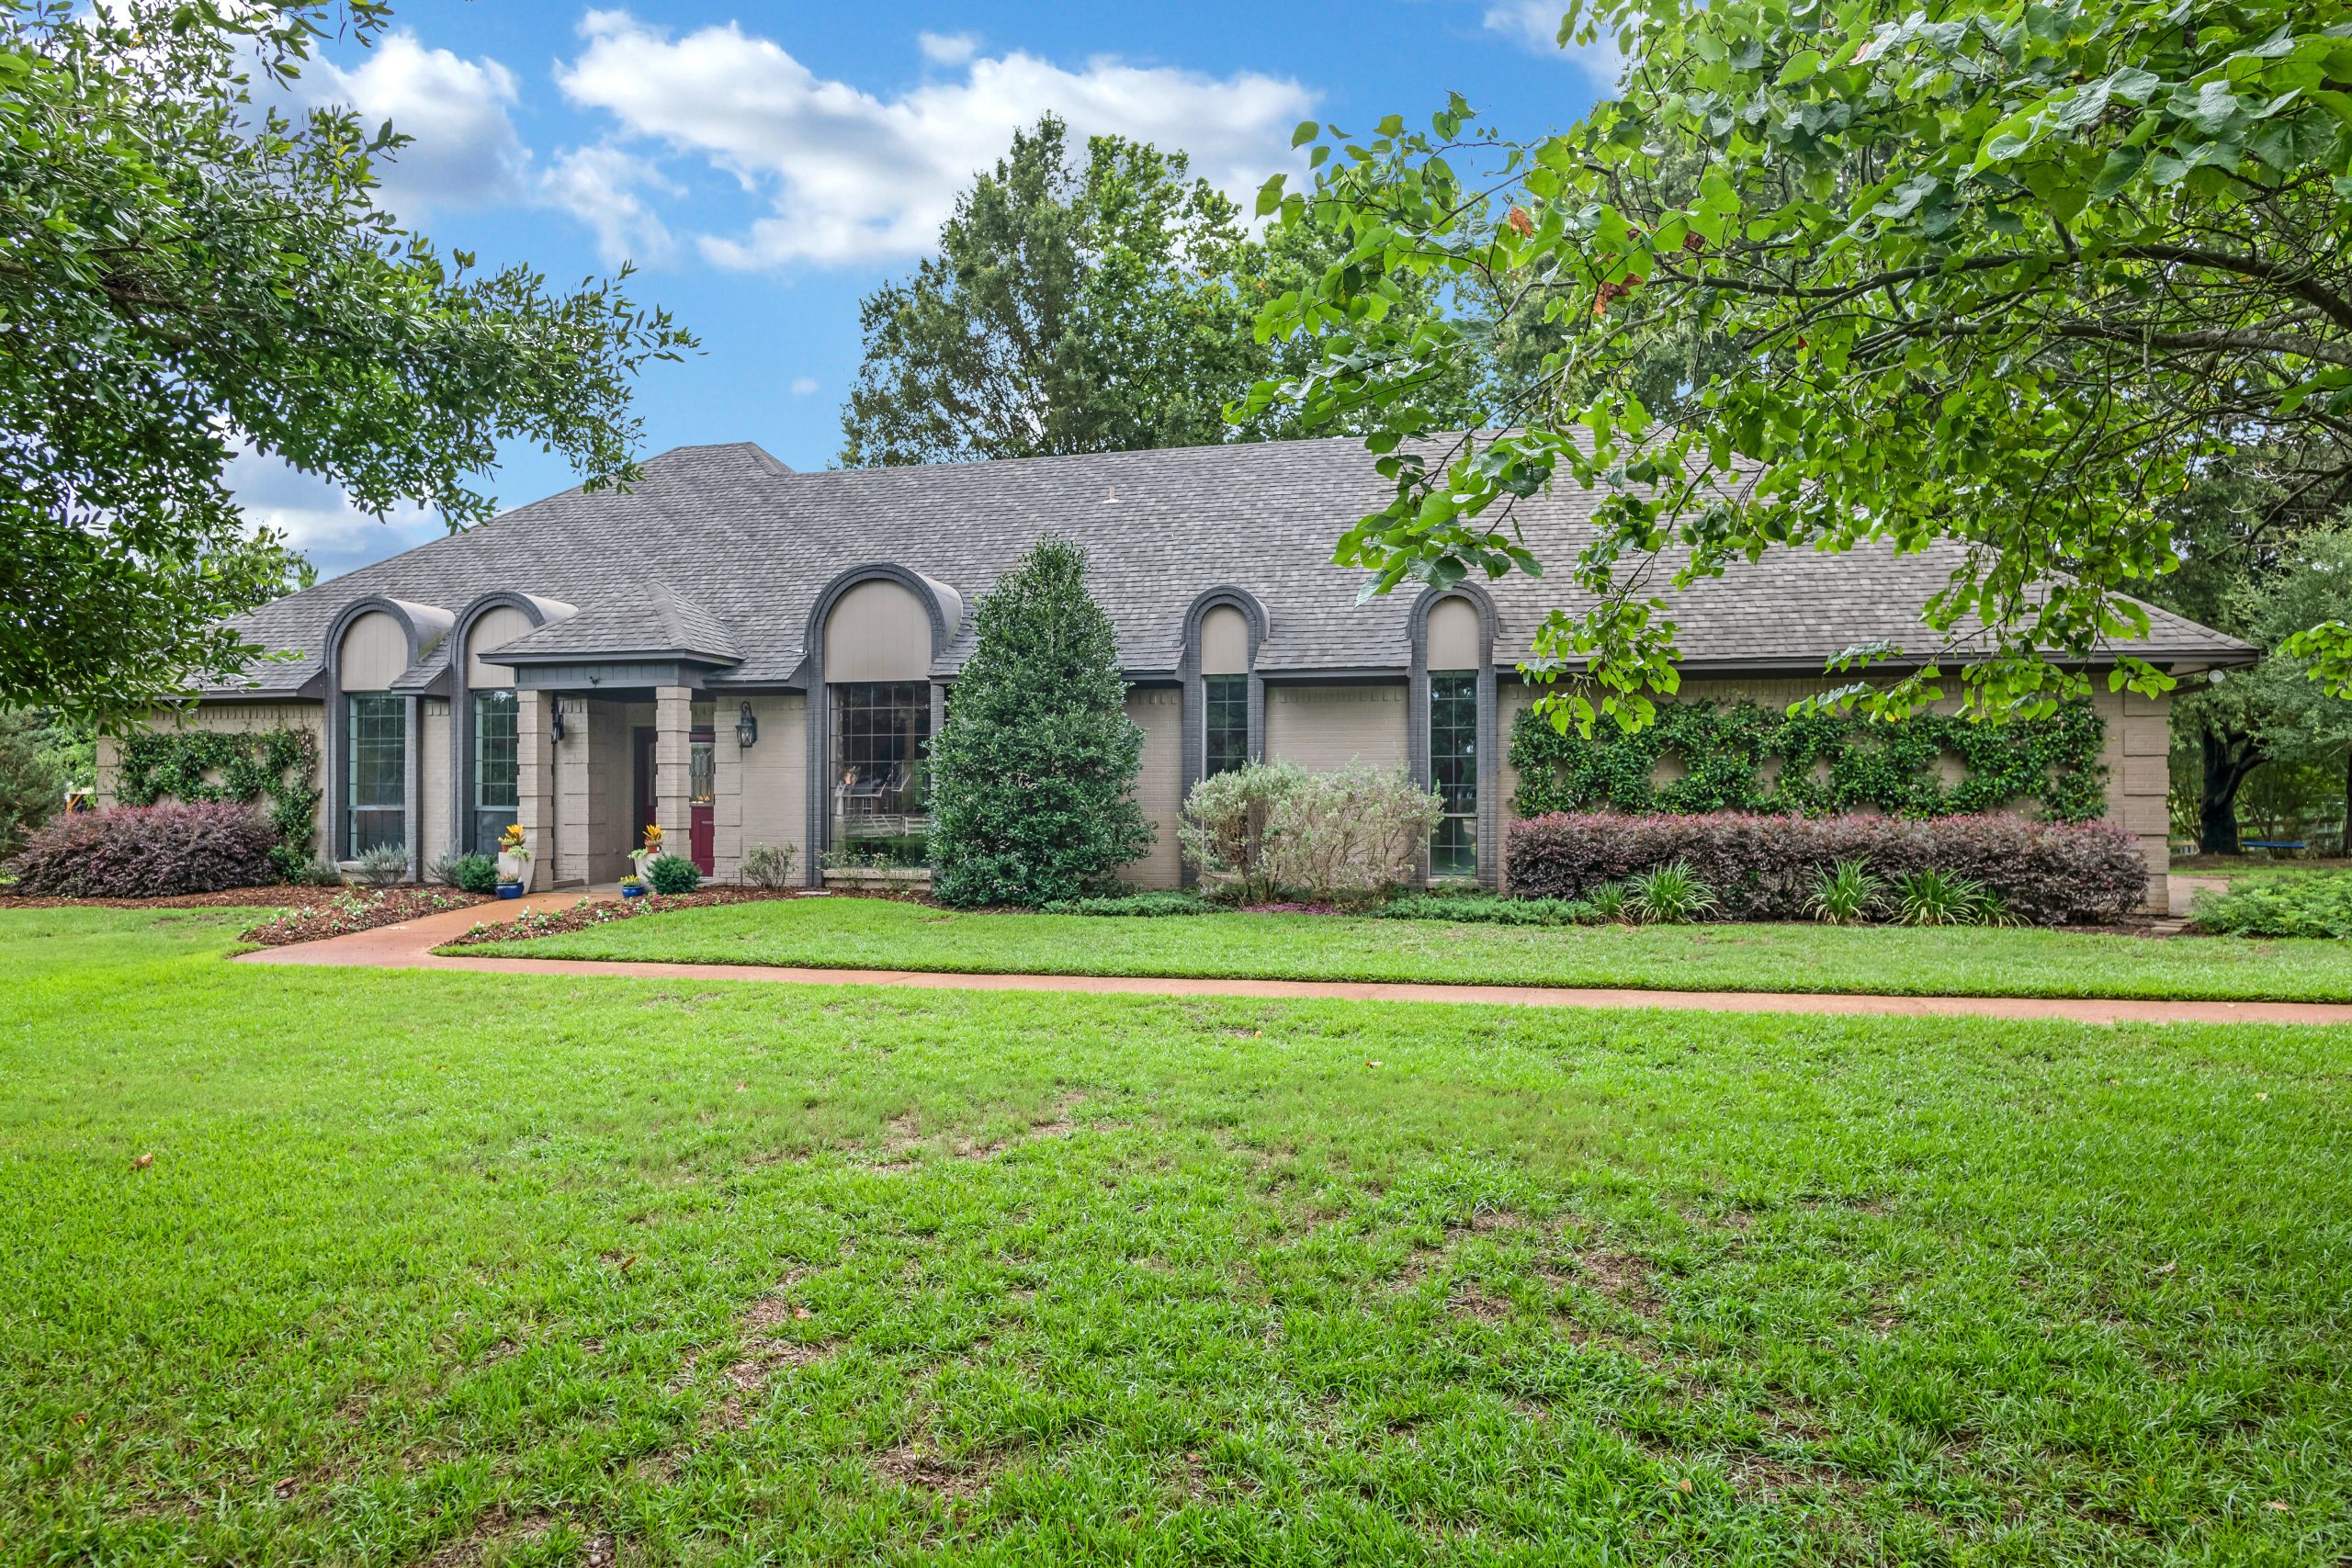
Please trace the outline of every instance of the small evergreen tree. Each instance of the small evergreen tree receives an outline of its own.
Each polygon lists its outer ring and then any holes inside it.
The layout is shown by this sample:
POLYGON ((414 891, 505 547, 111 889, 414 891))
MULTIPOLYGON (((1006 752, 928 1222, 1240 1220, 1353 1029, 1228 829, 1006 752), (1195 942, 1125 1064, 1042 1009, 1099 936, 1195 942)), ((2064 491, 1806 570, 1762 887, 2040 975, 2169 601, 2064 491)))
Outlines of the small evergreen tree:
POLYGON ((1032 548, 981 602, 977 615, 978 644, 951 696, 946 723, 933 745, 930 852, 935 897, 953 906, 1036 905, 1098 893, 1155 838, 1134 797, 1143 740, 1139 728, 1126 716, 1114 627, 1084 587, 1085 554, 1070 542, 1048 538, 1032 548))

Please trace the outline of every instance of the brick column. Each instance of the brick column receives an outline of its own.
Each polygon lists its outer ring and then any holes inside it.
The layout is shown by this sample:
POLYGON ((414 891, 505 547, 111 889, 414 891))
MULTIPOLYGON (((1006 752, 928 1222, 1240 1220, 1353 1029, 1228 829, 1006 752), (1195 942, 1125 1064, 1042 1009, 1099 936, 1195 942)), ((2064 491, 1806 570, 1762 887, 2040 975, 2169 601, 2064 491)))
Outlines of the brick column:
POLYGON ((518 692, 516 709, 518 764, 517 821, 525 835, 525 846, 531 855, 524 876, 526 893, 550 887, 557 877, 558 842, 555 807, 555 760, 551 732, 549 694, 527 690, 518 692))
POLYGON ((654 795, 658 824, 663 829, 667 852, 684 857, 690 853, 690 736, 693 725, 693 690, 684 687, 658 687, 655 692, 656 720, 654 795))

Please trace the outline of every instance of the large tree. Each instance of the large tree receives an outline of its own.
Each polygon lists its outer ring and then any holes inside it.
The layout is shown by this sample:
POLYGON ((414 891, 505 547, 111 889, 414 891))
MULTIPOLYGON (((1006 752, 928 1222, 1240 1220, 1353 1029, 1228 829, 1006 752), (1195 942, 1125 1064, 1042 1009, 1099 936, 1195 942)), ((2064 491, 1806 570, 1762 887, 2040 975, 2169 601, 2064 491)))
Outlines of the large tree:
POLYGON ((2269 764, 2313 764, 2341 761, 2346 831, 2352 834, 2352 704, 2334 698, 2312 676, 2310 660, 2286 649, 2296 632, 2352 607, 2352 525, 2340 519, 2286 539, 2268 560, 2249 549, 2236 580, 2227 584, 2212 615, 2213 621, 2265 649, 2263 660, 2250 669, 2218 671, 2211 684, 2175 704, 2175 734, 2196 741, 2201 765, 2200 847, 2206 853, 2240 853, 2237 792, 2256 768, 2269 764))
POLYGON ((385 8, 370 0, 241 5, 119 0, 89 9, 42 0, 0 0, 0 703, 49 705, 99 718, 138 712, 200 680, 229 678, 258 651, 220 622, 278 594, 301 570, 285 539, 248 525, 223 480, 230 461, 249 446, 339 485, 366 511, 422 502, 461 527, 493 510, 473 476, 495 465, 501 441, 524 440, 569 455, 593 486, 633 477, 629 377, 650 357, 673 357, 693 341, 662 312, 637 308, 611 281, 553 291, 527 266, 481 273, 463 252, 445 256, 375 204, 377 165, 406 142, 395 127, 365 128, 345 110, 282 108, 278 87, 297 75, 331 25, 364 44, 384 26, 385 8))
MULTIPOLYGON (((1261 380, 1305 372, 1318 350, 1309 338, 1261 340, 1252 328, 1261 306, 1319 277, 1334 254, 1324 235, 1299 228, 1261 242, 1244 231, 1238 208, 1206 181, 1190 177, 1186 154, 1109 135, 1090 138, 1081 162, 1071 153, 1064 123, 1050 115, 1015 136, 1010 152, 962 195, 941 231, 937 254, 863 299, 864 363, 843 412, 843 464, 856 466, 1001 458, 1277 438, 1303 433, 1296 410, 1266 406, 1235 427, 1225 413, 1261 380)), ((1447 407, 1464 406, 1452 386, 1437 394, 1447 407)), ((1423 288, 1407 313, 1427 313, 1423 288)))
POLYGON ((948 905, 1037 905, 1105 891, 1120 868, 1148 852, 1154 835, 1135 798, 1142 746, 1142 731, 1126 714, 1115 629, 1084 586, 1085 553, 1067 541, 1049 537, 1034 547, 981 600, 975 615, 977 643, 952 692, 945 726, 933 743, 930 851, 934 892, 948 905))
MULTIPOLYGON (((1769 547, 1960 542, 1966 562, 1927 604, 1924 647, 1855 649, 1841 670, 1901 653, 1927 664, 1889 684, 1852 682, 1829 695, 1894 717, 1935 696, 1950 664, 1972 712, 2037 713, 2086 684, 2083 662, 2116 660, 2118 681, 2154 694, 2174 682, 2121 647, 2145 622, 2130 598, 2177 564, 2167 507, 2216 457, 2254 443, 2300 454, 2289 484, 2340 497, 2352 462, 2352 23, 2347 0, 2267 0, 2197 11, 2148 0, 2033 4, 1717 0, 1574 0, 1563 41, 1612 33, 1630 60, 1621 92, 1567 133, 1514 145, 1478 131, 1459 96, 1420 132, 1391 116, 1363 141, 1303 125, 1318 173, 1311 194, 1270 181, 1260 208, 1338 238, 1347 253, 1311 287, 1268 308, 1266 331, 1320 330, 1346 344, 1306 378, 1260 389, 1252 407, 1295 400, 1309 421, 1373 418, 1396 499, 1341 539, 1340 558, 1372 569, 1376 588, 1539 569, 1509 521, 1513 502, 1555 481, 1601 489, 1599 537, 1569 567, 1592 607, 1552 615, 1537 637, 1535 668, 1589 669, 1600 700, 1566 694, 1555 717, 1640 723, 1676 682, 1661 586, 1736 570, 1769 547), (1431 278, 1462 279, 1561 340, 1495 423, 1508 434, 1407 444, 1442 424, 1417 406, 1406 378, 1492 355, 1495 324, 1391 323, 1385 301, 1431 278), (1736 357, 1662 388, 1651 375, 1662 338, 1697 332, 1732 345, 1736 357)), ((2290 649, 2337 694, 2352 694, 2352 625, 2339 613, 2301 629, 2290 649)))

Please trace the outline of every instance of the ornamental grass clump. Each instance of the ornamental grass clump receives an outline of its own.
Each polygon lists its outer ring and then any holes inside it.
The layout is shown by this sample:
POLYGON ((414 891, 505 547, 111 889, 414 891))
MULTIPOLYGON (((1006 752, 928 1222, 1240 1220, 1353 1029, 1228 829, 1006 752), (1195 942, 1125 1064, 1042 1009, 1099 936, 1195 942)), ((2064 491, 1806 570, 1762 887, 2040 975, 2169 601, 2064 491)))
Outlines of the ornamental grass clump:
POLYGON ((1839 862, 1835 868, 1822 874, 1807 908, 1823 923, 1837 925, 1855 924, 1868 919, 1884 892, 1884 881, 1871 872, 1866 861, 1853 860, 1839 862))
POLYGON ((1985 896, 1984 886, 1973 879, 1930 868, 1896 876, 1892 896, 1893 916, 1897 924, 1922 927, 1955 926, 1977 923, 1985 896))
POLYGON ((1715 911, 1718 902, 1713 891, 1697 875, 1688 862, 1676 860, 1635 876, 1628 883, 1625 903, 1628 913, 1641 924, 1684 925, 1715 911))

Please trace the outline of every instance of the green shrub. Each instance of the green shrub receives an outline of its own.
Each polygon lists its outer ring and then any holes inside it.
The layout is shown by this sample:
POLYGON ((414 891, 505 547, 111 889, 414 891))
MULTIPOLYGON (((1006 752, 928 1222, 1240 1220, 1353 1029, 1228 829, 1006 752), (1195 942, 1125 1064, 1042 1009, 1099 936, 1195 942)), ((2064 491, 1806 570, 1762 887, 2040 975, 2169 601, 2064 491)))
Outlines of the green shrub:
POLYGON ((932 745, 929 854, 933 894, 950 907, 1037 906, 1110 893, 1118 870, 1149 850, 1155 835, 1135 797, 1143 744, 1142 731, 1127 716, 1116 634, 1111 620, 1086 591, 1084 552, 1067 541, 1048 537, 1033 547, 982 599, 976 615, 977 646, 959 675, 945 725, 932 745))
POLYGON ((1154 918, 1190 916, 1215 912, 1217 907, 1196 895, 1184 892, 1162 891, 1054 901, 1043 907, 1043 912, 1082 916, 1154 918))
POLYGON ((482 853, 469 853, 456 858, 453 885, 462 891, 477 894, 490 894, 495 892, 499 884, 498 863, 495 857, 482 853))
POLYGON ((1442 812, 1442 800, 1401 770, 1382 770, 1357 761, 1330 773, 1309 773, 1291 763, 1253 763, 1212 776, 1195 784, 1184 805, 1179 840, 1187 862, 1201 874, 1212 892, 1245 903, 1264 902, 1285 891, 1306 899, 1362 907, 1408 881, 1442 812))
POLYGON ((1255 761, 1206 777, 1194 784, 1184 801, 1179 829, 1180 847, 1185 863, 1201 875, 1210 894, 1246 903, 1268 902, 1278 890, 1266 830, 1279 802, 1306 785, 1308 775, 1294 763, 1255 761))
POLYGON ((1487 894, 1420 894, 1400 896, 1367 912, 1377 918, 1474 922, 1511 926, 1556 927, 1601 923, 1589 901, 1544 898, 1511 898, 1487 894))
POLYGON ((407 850, 401 845, 381 845, 363 852, 356 858, 358 877, 372 886, 383 887, 398 884, 406 874, 408 865, 407 850))
POLYGON ((2222 895, 2200 894, 2192 908, 2193 923, 2207 932, 2233 936, 2352 939, 2352 874, 2316 874, 2264 878, 2222 895))
POLYGON ((754 844, 746 849, 739 864, 738 878, 744 886, 767 889, 780 889, 792 886, 794 868, 797 854, 797 845, 754 844))
POLYGON ((1963 925, 1976 922, 1986 894, 1984 886, 1973 879, 1931 868, 1900 874, 1894 882, 1894 918, 1899 924, 1925 927, 1963 925))
POLYGON ((649 863, 647 879, 653 892, 660 895, 673 896, 694 892, 698 886, 701 879, 700 873, 692 861, 686 857, 667 853, 654 857, 649 863))
POLYGON ((1852 924, 1867 919, 1884 892, 1884 882, 1870 871, 1866 860, 1840 861, 1833 869, 1823 872, 1808 904, 1809 910, 1822 922, 1836 925, 1852 924))
POLYGON ((1625 908, 1633 918, 1645 924, 1685 924, 1713 911, 1718 904, 1713 892, 1686 861, 1677 860, 1654 868, 1631 879, 1625 897, 1625 908))

